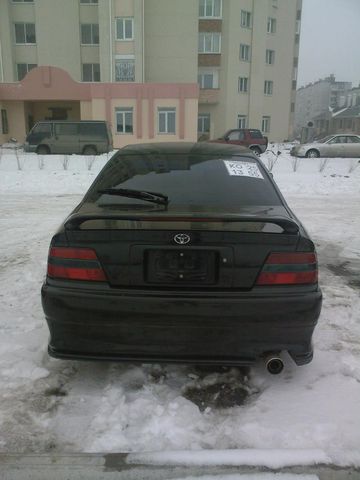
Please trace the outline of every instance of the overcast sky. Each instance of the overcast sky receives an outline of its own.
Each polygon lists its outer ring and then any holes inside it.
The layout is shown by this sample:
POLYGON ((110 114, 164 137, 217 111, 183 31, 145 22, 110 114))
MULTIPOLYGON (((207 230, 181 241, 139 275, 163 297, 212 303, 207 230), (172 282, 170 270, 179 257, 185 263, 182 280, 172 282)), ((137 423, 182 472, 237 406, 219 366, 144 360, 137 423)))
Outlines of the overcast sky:
POLYGON ((352 81, 355 87, 360 83, 360 0, 303 0, 303 6, 300 49, 298 79, 298 87, 305 84, 327 76, 333 72, 339 81, 352 81))

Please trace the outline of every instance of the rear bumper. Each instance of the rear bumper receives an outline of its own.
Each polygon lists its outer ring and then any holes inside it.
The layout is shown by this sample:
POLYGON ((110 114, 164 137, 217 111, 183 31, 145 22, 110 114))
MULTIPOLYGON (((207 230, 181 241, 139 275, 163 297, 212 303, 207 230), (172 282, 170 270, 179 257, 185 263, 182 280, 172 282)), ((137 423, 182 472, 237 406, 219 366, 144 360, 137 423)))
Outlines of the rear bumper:
POLYGON ((236 365, 250 364, 267 352, 288 351, 298 365, 310 362, 313 354, 311 339, 321 308, 322 296, 320 290, 286 295, 250 295, 234 293, 211 293, 202 295, 165 293, 120 291, 100 293, 85 289, 65 288, 44 284, 42 291, 42 302, 50 332, 49 355, 60 358, 94 359, 151 362, 167 362, 236 365))

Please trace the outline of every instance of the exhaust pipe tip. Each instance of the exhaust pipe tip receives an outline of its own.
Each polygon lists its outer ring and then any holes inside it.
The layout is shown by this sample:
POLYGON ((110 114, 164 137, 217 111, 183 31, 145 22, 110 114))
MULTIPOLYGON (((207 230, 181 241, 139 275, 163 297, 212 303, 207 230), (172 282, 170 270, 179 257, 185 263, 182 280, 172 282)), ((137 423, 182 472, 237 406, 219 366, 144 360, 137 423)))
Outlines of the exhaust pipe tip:
POLYGON ((284 363, 282 359, 280 357, 276 356, 272 356, 267 358, 266 363, 266 367, 269 373, 275 375, 279 374, 283 371, 284 367, 284 363))

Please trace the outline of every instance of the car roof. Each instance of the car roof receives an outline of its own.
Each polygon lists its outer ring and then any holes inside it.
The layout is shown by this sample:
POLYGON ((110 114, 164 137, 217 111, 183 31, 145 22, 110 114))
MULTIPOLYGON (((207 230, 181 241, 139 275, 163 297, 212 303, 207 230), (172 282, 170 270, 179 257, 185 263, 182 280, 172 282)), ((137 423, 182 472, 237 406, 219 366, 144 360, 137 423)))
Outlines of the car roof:
POLYGON ((217 143, 200 142, 196 143, 184 142, 164 142, 162 143, 150 143, 130 145, 126 146, 119 150, 119 154, 125 154, 129 155, 134 154, 171 154, 194 155, 218 155, 247 156, 257 161, 257 158, 248 148, 236 145, 232 145, 217 143))

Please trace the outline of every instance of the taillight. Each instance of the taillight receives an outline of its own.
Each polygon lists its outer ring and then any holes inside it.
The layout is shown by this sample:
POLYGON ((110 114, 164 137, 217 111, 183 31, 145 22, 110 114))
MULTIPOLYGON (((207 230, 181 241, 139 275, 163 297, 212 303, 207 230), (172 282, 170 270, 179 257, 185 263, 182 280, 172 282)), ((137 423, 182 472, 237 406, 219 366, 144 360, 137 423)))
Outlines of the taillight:
POLYGON ((107 281, 103 270, 99 262, 95 251, 91 249, 85 248, 61 247, 51 247, 49 253, 48 262, 47 275, 52 278, 75 280, 104 282, 107 281))
POLYGON ((259 276, 256 283, 258 285, 283 285, 306 284, 312 284, 317 283, 318 279, 317 259, 315 253, 295 252, 297 253, 271 253, 267 259, 259 276))

